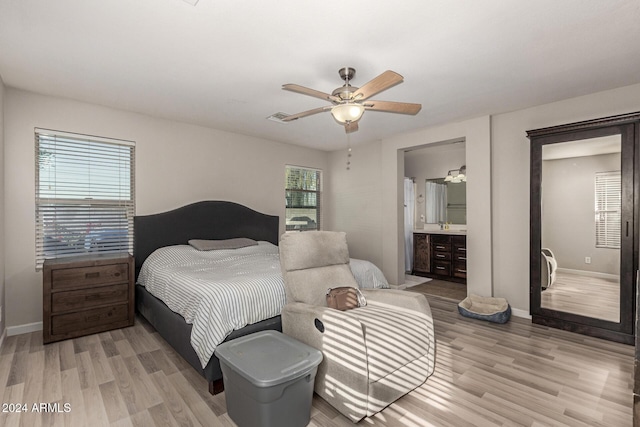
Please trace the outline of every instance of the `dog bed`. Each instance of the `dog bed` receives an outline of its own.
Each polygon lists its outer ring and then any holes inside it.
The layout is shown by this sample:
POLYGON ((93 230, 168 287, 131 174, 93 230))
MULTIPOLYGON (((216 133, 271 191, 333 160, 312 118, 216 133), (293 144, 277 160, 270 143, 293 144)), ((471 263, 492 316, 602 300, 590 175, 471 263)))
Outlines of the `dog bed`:
POLYGON ((496 323, 505 323, 510 319, 511 313, 511 308, 506 299, 502 298, 484 297, 473 295, 470 295, 458 304, 458 310, 460 314, 466 317, 478 319, 496 323))

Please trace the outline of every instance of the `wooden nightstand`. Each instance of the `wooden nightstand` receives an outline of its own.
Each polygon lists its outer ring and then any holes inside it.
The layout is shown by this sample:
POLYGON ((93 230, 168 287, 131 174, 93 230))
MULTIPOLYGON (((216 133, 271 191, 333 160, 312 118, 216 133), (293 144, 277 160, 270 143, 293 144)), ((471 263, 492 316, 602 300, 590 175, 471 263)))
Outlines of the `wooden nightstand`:
POLYGON ((43 342, 47 343, 134 325, 134 257, 127 254, 121 255, 109 255, 95 255, 46 260, 43 267, 43 342))

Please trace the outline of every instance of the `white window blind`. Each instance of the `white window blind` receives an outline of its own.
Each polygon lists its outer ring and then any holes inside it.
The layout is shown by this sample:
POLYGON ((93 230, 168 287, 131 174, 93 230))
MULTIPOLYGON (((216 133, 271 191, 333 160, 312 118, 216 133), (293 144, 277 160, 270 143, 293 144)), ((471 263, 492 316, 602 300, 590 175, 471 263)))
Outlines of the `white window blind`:
POLYGON ((595 201, 596 247, 620 249, 621 223, 621 174, 619 170, 612 172, 598 172, 595 176, 595 201))
POLYGON ((40 269, 45 259, 65 257, 90 253, 131 253, 133 249, 133 218, 135 214, 135 146, 133 142, 73 134, 41 129, 35 129, 36 209, 36 269, 40 269))
POLYGON ((321 230, 321 191, 322 171, 315 169, 292 166, 286 166, 286 178, 285 183, 286 205, 285 213, 286 217, 286 231, 292 231, 321 230))

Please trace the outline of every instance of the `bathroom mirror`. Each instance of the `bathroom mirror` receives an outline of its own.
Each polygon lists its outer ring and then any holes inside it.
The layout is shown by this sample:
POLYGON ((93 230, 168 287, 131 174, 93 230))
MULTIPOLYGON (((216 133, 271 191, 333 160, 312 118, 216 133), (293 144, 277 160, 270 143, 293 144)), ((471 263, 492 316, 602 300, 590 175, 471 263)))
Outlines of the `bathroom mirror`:
POLYGON ((445 182, 445 178, 436 178, 434 179, 426 179, 425 186, 425 199, 424 203, 425 209, 425 223, 430 224, 435 224, 447 222, 451 224, 466 224, 466 182, 445 182))
POLYGON ((638 115, 626 115, 617 117, 536 130, 527 132, 531 142, 531 199, 530 248, 531 312, 533 322, 621 342, 633 343, 633 329, 635 282, 634 278, 638 263, 637 244, 638 239, 634 209, 638 202, 633 190, 637 182, 634 159, 638 142, 638 115))

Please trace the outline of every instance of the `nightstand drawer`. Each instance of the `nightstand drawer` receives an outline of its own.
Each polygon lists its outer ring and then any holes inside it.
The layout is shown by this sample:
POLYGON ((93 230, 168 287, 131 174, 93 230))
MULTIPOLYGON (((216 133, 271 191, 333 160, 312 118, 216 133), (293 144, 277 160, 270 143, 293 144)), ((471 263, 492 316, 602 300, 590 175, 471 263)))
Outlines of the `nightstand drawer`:
POLYGON ((128 303, 119 304, 119 305, 75 312, 69 314, 55 315, 51 317, 51 327, 53 336, 54 335, 78 331, 78 325, 82 325, 82 329, 87 330, 98 327, 107 326, 114 323, 127 321, 128 317, 128 303))
POLYGON ((123 282, 128 281, 128 264, 116 264, 96 266, 80 268, 64 268, 52 271, 51 282, 51 286, 52 290, 57 290, 82 286, 108 284, 123 282))
POLYGON ((128 301, 129 286, 126 282, 122 284, 103 286, 85 289, 52 293, 52 313, 56 313, 80 309, 84 309, 102 305, 105 305, 128 301))

